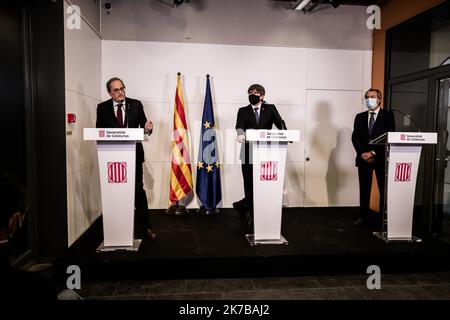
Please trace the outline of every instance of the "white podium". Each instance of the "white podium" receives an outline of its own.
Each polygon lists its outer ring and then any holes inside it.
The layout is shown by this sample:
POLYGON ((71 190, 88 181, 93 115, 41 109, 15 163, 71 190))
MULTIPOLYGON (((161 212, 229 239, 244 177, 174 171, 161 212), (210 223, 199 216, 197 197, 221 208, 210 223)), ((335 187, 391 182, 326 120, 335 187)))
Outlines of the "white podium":
POLYGON ((382 232, 376 232, 373 234, 387 242, 396 241, 420 242, 420 239, 412 235, 414 202, 417 176, 420 160, 422 144, 437 144, 437 133, 405 132, 388 132, 375 139, 370 142, 372 144, 382 144, 386 146, 386 158, 385 207, 383 210, 383 221, 382 232))
POLYGON ((288 142, 294 142, 299 141, 300 132, 297 130, 246 130, 246 140, 251 143, 252 153, 252 159, 249 159, 253 165, 253 192, 254 214, 254 234, 247 234, 246 237, 251 246, 258 244, 288 244, 287 240, 281 235, 282 203, 283 189, 286 161, 288 142))
POLYGON ((84 140, 91 140, 97 141, 97 146, 101 191, 104 240, 96 251, 112 251, 119 250, 138 251, 141 240, 134 240, 134 217, 135 195, 136 145, 136 141, 143 141, 144 137, 144 130, 140 128, 128 129, 130 128, 113 128, 109 129, 89 128, 84 128, 84 140))

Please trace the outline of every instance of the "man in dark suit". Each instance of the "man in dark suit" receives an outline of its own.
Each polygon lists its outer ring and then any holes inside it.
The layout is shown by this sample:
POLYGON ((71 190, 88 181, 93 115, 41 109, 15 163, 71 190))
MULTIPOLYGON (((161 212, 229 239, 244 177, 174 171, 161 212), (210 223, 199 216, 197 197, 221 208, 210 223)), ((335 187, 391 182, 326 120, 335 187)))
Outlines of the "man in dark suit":
MULTIPOLYGON (((153 123, 147 120, 142 104, 140 101, 126 97, 125 90, 125 86, 122 80, 118 78, 112 78, 106 83, 106 87, 111 99, 99 104, 97 108, 97 113, 96 128, 144 128, 144 132, 149 135, 153 132, 153 123)), ((142 165, 145 160, 143 147, 141 142, 136 143, 136 167, 135 190, 135 219, 144 229, 147 237, 151 240, 155 240, 156 236, 151 227, 151 223, 146 194, 143 185, 143 170, 142 165)))
POLYGON ((251 149, 248 142, 245 141, 245 131, 249 129, 271 129, 274 123, 278 129, 286 129, 284 123, 279 114, 275 106, 271 104, 267 104, 264 100, 265 90, 261 85, 255 84, 248 87, 248 97, 250 104, 244 107, 241 107, 238 111, 236 123, 236 128, 238 140, 241 144, 240 157, 242 164, 241 166, 244 184, 244 198, 237 202, 233 203, 233 207, 239 211, 241 218, 246 225, 251 226, 253 219, 253 170, 251 153, 251 149))
POLYGON ((360 197, 360 214, 359 219, 354 222, 354 226, 359 226, 367 222, 369 215, 369 208, 373 171, 375 170, 380 197, 380 211, 383 212, 384 204, 385 164, 385 147, 382 145, 370 145, 369 141, 387 132, 395 131, 395 120, 392 112, 380 108, 382 99, 382 95, 380 90, 370 88, 365 95, 365 102, 366 106, 369 110, 356 115, 354 123, 354 129, 352 135, 352 142, 357 154, 355 164, 358 168, 359 187, 360 197))

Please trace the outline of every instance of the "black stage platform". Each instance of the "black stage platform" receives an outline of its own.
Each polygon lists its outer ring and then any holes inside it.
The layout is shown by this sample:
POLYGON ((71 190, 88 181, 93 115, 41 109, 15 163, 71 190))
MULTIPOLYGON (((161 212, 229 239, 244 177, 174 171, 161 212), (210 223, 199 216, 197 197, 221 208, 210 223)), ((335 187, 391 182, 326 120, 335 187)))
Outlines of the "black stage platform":
POLYGON ((102 240, 102 227, 100 219, 58 259, 55 265, 56 276, 66 278, 66 266, 74 264, 80 266, 84 279, 150 279, 247 277, 264 276, 365 273, 368 265, 377 265, 381 267, 382 272, 412 272, 445 270, 450 268, 450 245, 435 239, 425 239, 420 243, 386 243, 372 235, 373 229, 368 226, 355 228, 352 223, 357 215, 357 208, 341 208, 283 208, 282 235, 289 241, 289 245, 278 245, 250 246, 244 236, 249 231, 241 224, 237 212, 232 209, 222 209, 219 214, 208 216, 198 214, 194 209, 187 216, 173 216, 165 214, 163 210, 153 210, 154 226, 159 238, 153 242, 144 240, 138 253, 120 252, 96 253, 96 249, 102 240))

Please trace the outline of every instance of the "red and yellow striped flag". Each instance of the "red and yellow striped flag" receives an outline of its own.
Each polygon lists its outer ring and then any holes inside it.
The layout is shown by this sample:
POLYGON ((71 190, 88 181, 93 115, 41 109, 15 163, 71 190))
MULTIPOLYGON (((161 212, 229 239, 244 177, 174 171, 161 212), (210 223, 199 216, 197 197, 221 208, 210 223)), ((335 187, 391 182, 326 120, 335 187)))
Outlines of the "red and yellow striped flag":
POLYGON ((182 199, 192 192, 193 188, 191 165, 188 148, 189 146, 188 140, 186 116, 185 115, 183 98, 180 80, 181 73, 178 73, 177 78, 177 86, 174 107, 174 121, 172 147, 171 175, 170 184, 170 200, 172 204, 182 199))

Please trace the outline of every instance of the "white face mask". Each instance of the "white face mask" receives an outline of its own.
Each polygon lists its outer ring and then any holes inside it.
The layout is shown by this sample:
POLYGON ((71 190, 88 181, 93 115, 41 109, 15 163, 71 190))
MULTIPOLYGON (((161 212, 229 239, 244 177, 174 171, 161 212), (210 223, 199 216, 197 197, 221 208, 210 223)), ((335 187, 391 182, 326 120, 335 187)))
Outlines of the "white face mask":
POLYGON ((374 98, 369 98, 367 99, 366 100, 366 107, 370 110, 374 109, 375 108, 378 106, 378 99, 374 98))

